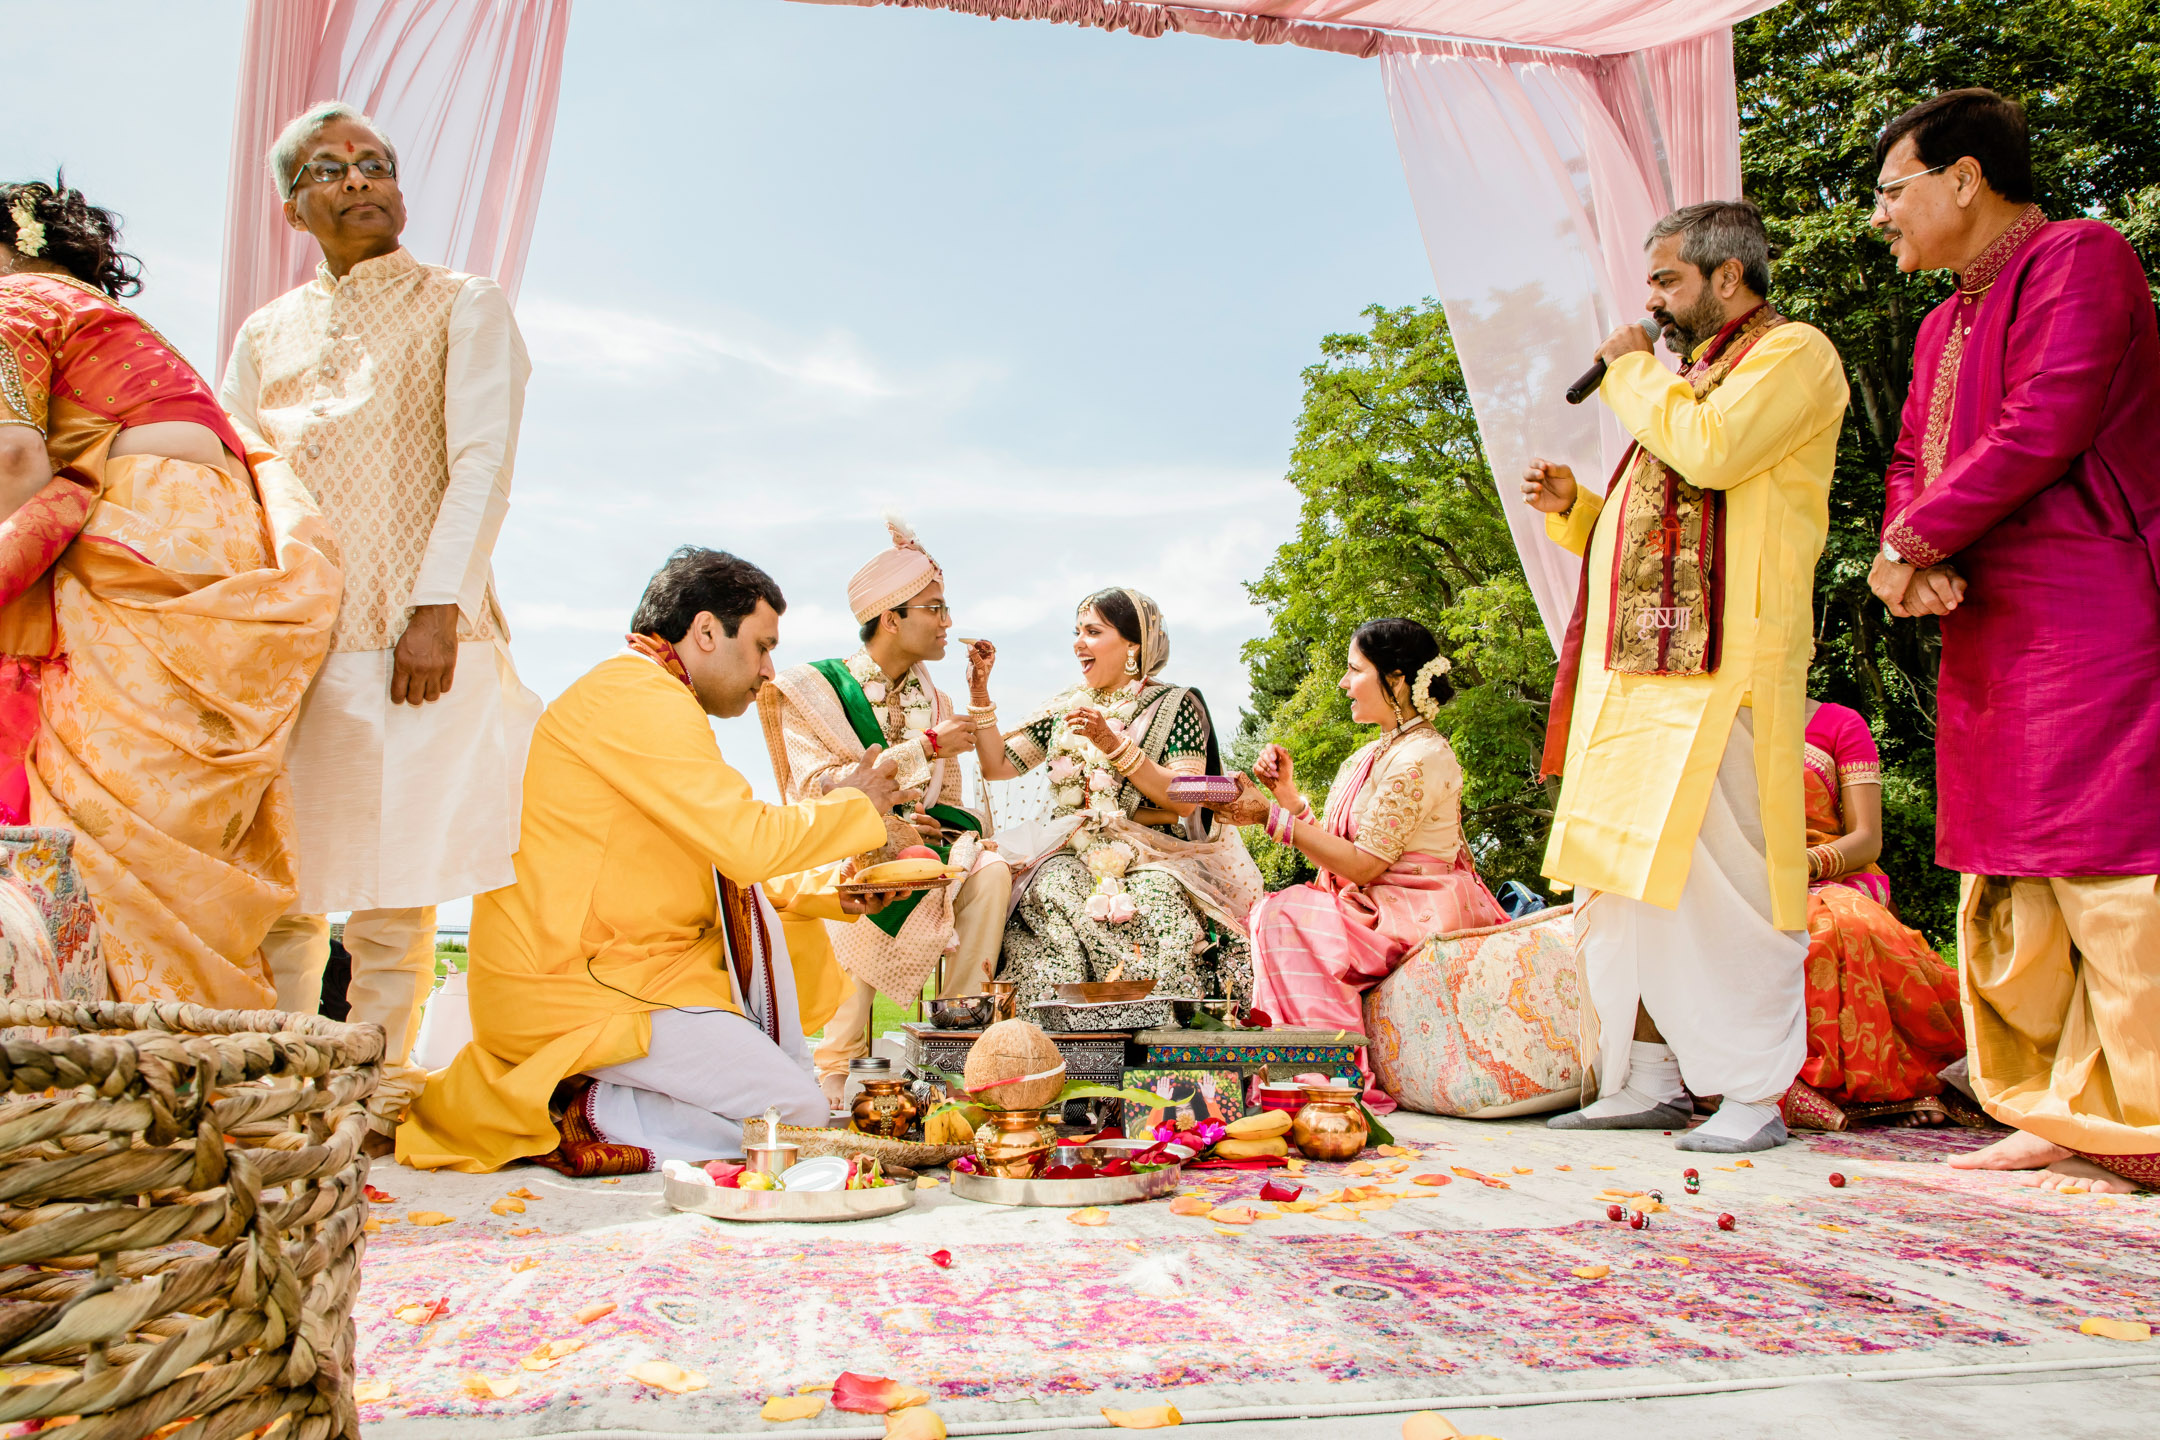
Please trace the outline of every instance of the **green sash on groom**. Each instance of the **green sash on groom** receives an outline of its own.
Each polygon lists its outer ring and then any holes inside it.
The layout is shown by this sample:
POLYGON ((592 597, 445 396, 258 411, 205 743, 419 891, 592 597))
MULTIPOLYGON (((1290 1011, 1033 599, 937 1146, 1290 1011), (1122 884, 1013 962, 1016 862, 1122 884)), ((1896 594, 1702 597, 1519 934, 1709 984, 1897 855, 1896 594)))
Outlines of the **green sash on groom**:
MULTIPOLYGON (((865 747, 884 746, 888 743, 868 698, 842 660, 828 659, 809 663, 834 689, 859 743, 865 747)), ((926 892, 917 892, 901 898, 875 914, 865 917, 889 936, 895 936, 926 892)), ((980 833, 981 823, 973 814, 952 806, 933 804, 924 811, 948 826, 980 833)), ((950 845, 932 846, 941 859, 950 859, 950 845)))

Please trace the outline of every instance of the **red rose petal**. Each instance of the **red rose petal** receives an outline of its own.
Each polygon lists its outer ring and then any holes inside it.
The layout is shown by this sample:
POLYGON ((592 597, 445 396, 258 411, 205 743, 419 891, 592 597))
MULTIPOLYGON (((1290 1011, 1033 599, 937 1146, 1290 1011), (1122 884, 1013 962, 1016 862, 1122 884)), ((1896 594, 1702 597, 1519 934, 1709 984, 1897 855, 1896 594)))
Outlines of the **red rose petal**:
POLYGON ((929 1258, 931 1262, 941 1268, 950 1268, 953 1263, 951 1253, 947 1250, 941 1249, 930 1253, 929 1258))

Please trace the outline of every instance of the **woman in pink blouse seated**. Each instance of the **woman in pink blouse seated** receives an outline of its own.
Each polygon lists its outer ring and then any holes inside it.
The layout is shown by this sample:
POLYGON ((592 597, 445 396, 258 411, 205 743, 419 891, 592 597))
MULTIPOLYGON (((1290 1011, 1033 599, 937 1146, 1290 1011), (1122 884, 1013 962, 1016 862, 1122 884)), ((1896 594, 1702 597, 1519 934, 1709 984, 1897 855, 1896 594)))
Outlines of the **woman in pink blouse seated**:
POLYGON ((1278 1024, 1362 1030, 1362 994, 1388 976, 1415 947, 1434 934, 1503 923, 1508 918, 1475 872, 1460 826, 1461 768, 1433 721, 1452 694, 1447 662, 1432 634, 1414 619, 1386 618, 1368 621, 1354 634, 1340 686, 1349 696, 1354 721, 1383 727, 1380 735, 1347 758, 1329 789, 1324 816, 1315 817, 1298 791, 1291 757, 1281 745, 1266 745, 1252 772, 1276 797, 1267 822, 1269 834, 1301 851, 1322 872, 1317 881, 1271 893, 1255 907, 1249 925, 1256 974, 1254 1006, 1278 1024))

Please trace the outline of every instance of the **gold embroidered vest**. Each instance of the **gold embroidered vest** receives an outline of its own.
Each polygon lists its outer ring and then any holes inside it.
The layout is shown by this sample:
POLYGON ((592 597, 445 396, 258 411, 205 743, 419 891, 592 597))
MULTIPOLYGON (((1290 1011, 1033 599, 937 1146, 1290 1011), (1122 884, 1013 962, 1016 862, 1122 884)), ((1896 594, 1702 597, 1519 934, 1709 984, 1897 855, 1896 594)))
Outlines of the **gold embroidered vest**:
MULTIPOLYGON (((420 264, 402 249, 358 264, 340 281, 320 266, 315 280, 267 304, 245 324, 260 376, 260 433, 292 466, 337 536, 346 588, 330 647, 334 653, 394 647, 408 620, 410 599, 450 477, 444 399, 450 311, 467 277, 445 267, 420 264)), ((461 642, 507 635, 491 581, 478 614, 457 628, 461 642)))

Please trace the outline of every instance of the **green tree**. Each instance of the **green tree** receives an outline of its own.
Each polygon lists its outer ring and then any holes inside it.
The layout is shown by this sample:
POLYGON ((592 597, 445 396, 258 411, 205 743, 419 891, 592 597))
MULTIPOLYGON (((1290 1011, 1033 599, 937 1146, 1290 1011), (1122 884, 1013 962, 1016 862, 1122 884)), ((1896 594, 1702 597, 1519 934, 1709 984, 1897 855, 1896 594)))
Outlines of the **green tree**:
MULTIPOLYGON (((2089 215, 2116 223, 2138 249, 2160 295, 2160 0, 1824 0, 1780 5, 1734 29, 1745 192, 1764 209, 1781 250, 1772 299, 1785 313, 1823 328, 1845 357, 1853 394, 1831 499, 1831 530, 1816 584, 1817 659, 1810 691, 1866 714, 1884 753, 1885 863, 1905 919, 1949 946, 1957 878, 1934 866, 1933 714, 1939 634, 1932 621, 1894 620, 1864 585, 1880 534, 1883 474, 1899 428, 1917 324, 1950 288, 1945 275, 1903 276, 1868 226, 1875 135, 1899 111, 1945 89, 1984 84, 2025 103, 2033 131, 2038 200, 2054 216, 2089 215)), ((1454 654, 1460 693, 1442 721, 1466 770, 1465 823, 1484 874, 1533 882, 1550 808, 1534 777, 1554 661, 1512 550, 1443 317, 1432 301, 1402 309, 1368 308, 1369 331, 1323 339, 1320 362, 1306 371, 1304 406, 1288 477, 1303 501, 1300 529, 1250 591, 1273 615, 1272 633, 1246 647, 1254 695, 1236 748, 1247 759, 1265 738, 1289 745, 1314 797, 1359 738, 1333 685, 1348 636, 1362 618, 1394 612, 1424 620, 1454 654)), ((1272 885, 1306 877, 1301 858, 1263 839, 1252 842, 1272 885)))
MULTIPOLYGON (((1426 623, 1452 658, 1456 697, 1439 719, 1465 769, 1465 825, 1483 874, 1533 883, 1551 809, 1535 775, 1555 662, 1514 549, 1478 436, 1461 367, 1436 301, 1403 308, 1368 307, 1368 331, 1324 337, 1321 361, 1304 371, 1305 398, 1288 477, 1303 499, 1299 529, 1249 590, 1274 616, 1271 633, 1245 647, 1254 692, 1234 753, 1247 762, 1265 738, 1286 744, 1317 806, 1341 762, 1373 732, 1353 724, 1338 685, 1350 636, 1364 619, 1400 614, 1426 623)), ((1301 857, 1262 838, 1251 842, 1272 885, 1309 876, 1301 857)))

